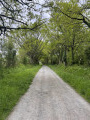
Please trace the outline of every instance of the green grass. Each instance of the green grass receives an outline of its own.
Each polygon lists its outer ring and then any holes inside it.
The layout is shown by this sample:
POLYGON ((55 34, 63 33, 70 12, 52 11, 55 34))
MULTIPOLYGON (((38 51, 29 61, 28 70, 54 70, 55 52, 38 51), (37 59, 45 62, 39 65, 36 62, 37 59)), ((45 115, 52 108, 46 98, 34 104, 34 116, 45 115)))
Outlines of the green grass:
POLYGON ((5 120, 5 119, 9 114, 11 112, 13 108, 16 104, 21 96, 26 92, 34 77, 38 70, 39 70, 40 66, 36 65, 37 66, 29 65, 27 66, 21 65, 19 67, 7 69, 3 69, 3 76, 4 77, 0 78, 0 120, 5 120))
POLYGON ((49 67, 55 71, 63 80, 69 84, 83 97, 90 103, 90 67, 84 68, 86 67, 81 66, 77 66, 77 65, 72 66, 64 67, 64 65, 50 65, 49 67))

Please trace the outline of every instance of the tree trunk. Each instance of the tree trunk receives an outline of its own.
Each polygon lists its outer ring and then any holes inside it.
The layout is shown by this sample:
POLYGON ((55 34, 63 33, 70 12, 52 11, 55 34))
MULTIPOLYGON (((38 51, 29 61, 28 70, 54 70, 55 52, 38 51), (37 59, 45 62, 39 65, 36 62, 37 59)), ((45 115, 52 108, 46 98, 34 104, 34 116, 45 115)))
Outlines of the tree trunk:
POLYGON ((64 50, 62 46, 61 51, 61 55, 60 60, 62 64, 63 62, 63 56, 64 50))
POLYGON ((51 64, 53 64, 53 60, 52 55, 51 53, 51 64))
POLYGON ((60 61, 61 55, 59 51, 58 60, 58 64, 59 64, 62 62, 60 61))
POLYGON ((75 37, 75 33, 73 36, 73 40, 71 48, 72 52, 72 64, 74 64, 74 49, 75 37))
POLYGON ((74 64, 74 47, 72 46, 71 50, 72 48, 72 64, 74 64))
POLYGON ((66 67, 67 65, 67 46, 65 44, 65 52, 64 61, 66 67))

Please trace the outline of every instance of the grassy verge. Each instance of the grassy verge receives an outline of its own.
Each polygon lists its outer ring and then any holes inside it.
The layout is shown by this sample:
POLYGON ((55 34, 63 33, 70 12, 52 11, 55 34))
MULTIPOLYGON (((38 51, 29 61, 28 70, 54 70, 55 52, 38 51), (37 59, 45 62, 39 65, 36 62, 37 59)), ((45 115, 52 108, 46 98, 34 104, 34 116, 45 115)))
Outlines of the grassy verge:
POLYGON ((3 70, 3 78, 0 79, 0 120, 5 120, 5 119, 9 114, 12 110, 15 105, 19 99, 26 91, 29 87, 29 86, 31 83, 37 71, 39 70, 40 66, 31 66, 33 65, 26 66, 22 65, 16 68, 7 69, 3 70))
POLYGON ((75 66, 69 66, 65 68, 63 65, 50 65, 49 67, 55 71, 63 80, 69 84, 83 97, 90 103, 90 68, 88 67, 86 68, 82 66, 73 65, 75 66))

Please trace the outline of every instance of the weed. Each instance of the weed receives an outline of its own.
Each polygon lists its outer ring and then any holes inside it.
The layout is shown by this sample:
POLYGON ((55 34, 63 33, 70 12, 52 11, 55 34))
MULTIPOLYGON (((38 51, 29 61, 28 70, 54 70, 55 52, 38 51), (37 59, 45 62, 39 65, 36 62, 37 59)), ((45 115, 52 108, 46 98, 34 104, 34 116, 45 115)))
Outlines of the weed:
POLYGON ((85 68, 84 66, 79 66, 75 65, 73 66, 69 66, 65 67, 64 65, 51 65, 48 67, 51 67, 63 80, 69 84, 82 96, 90 103, 90 67, 85 68))

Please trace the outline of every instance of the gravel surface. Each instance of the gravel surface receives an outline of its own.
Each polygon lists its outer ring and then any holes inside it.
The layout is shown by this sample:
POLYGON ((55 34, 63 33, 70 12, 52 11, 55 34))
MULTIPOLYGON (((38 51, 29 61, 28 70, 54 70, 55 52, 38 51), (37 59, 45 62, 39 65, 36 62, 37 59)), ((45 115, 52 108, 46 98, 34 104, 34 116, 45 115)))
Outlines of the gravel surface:
POLYGON ((90 104, 88 103, 79 95, 68 85, 60 78, 49 68, 47 66, 43 66, 39 71, 35 77, 32 84, 26 93, 20 100, 15 107, 12 112, 7 119, 8 120, 90 120, 90 104))

